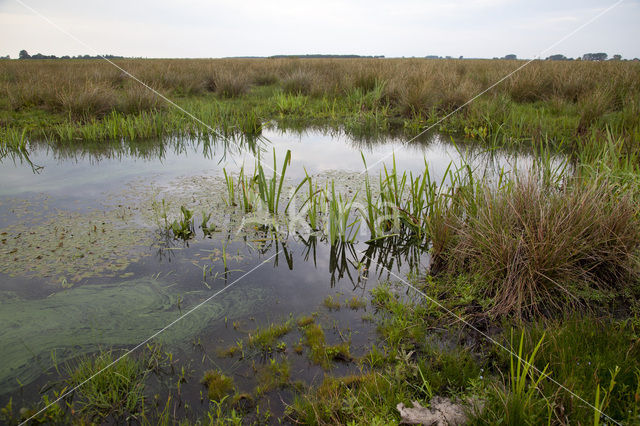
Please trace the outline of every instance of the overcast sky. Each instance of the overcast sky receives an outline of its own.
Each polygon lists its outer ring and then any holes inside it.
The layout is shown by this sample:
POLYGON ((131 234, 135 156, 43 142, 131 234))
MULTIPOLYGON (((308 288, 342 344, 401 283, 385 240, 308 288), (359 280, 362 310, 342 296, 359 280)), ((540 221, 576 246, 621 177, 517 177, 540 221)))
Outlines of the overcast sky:
POLYGON ((103 53, 140 57, 213 57, 324 53, 338 54, 383 55, 388 57, 440 55, 489 58, 512 53, 523 59, 560 53, 574 58, 588 52, 605 52, 611 55, 620 54, 625 58, 640 57, 640 0, 626 0, 551 50, 546 49, 617 1, 583 0, 579 1, 545 0, 538 1, 476 0, 447 1, 435 0, 349 0, 345 1, 265 0, 208 1, 128 0, 93 1, 57 0, 0 0, 0 56, 16 57, 22 48, 31 53, 70 55, 103 53), (81 44, 23 6, 21 2, 31 7, 85 44, 81 44))

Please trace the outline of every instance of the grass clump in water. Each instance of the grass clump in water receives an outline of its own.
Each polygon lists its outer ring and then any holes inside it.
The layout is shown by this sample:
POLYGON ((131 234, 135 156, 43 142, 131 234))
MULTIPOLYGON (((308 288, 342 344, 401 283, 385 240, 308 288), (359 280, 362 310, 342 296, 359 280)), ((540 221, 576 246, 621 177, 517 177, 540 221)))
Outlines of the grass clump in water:
POLYGON ((218 356, 222 357, 223 358, 230 358, 234 357, 237 353, 242 353, 242 344, 238 343, 225 348, 218 351, 218 356))
POLYGON ((341 305, 337 297, 335 299, 332 295, 327 295, 323 301, 323 306, 324 306, 331 311, 332 310, 339 310, 341 306, 341 305))
POLYGON ((315 323, 308 325, 305 329, 305 343, 310 349, 310 357, 313 362, 320 365, 324 368, 329 368, 332 361, 351 361, 352 357, 350 351, 349 343, 343 343, 335 345, 327 345, 326 343, 325 334, 321 326, 315 323))
POLYGON ((290 373, 290 363, 286 360, 279 362, 274 359, 270 359, 268 364, 259 369, 258 374, 258 385, 255 392, 258 396, 275 389, 283 388, 289 385, 290 373))
POLYGON ((367 303, 364 299, 354 296, 353 297, 345 301, 345 305, 350 309, 352 310, 356 310, 361 309, 366 307, 367 303))
POLYGON ((109 351, 101 354, 94 358, 83 358, 68 370, 69 377, 68 382, 69 386, 73 387, 83 383, 76 393, 75 409, 84 417, 91 420, 113 418, 113 419, 138 418, 143 409, 145 400, 144 395, 144 382, 147 372, 143 361, 128 356, 121 359, 108 368, 116 358, 113 353, 109 351), (101 374, 95 374, 101 370, 101 374))
POLYGON ((305 424, 349 424, 350 422, 362 424, 394 424, 399 420, 395 406, 402 391, 397 384, 377 372, 372 372, 360 375, 353 375, 339 378, 327 376, 317 388, 302 396, 298 396, 290 407, 289 416, 298 421, 305 424))
POLYGON ((233 379, 223 374, 217 370, 207 370, 200 382, 207 387, 208 395, 209 399, 213 401, 221 401, 226 396, 230 394, 234 391, 235 387, 233 379))
POLYGON ((307 316, 303 316, 299 318, 298 317, 297 323, 298 327, 303 328, 315 322, 315 314, 314 314, 307 316))
POLYGON ((269 353, 273 352, 276 348, 276 340, 290 332, 293 326, 292 321, 288 321, 280 325, 270 324, 267 328, 263 329, 258 328, 252 333, 250 333, 247 341, 249 346, 260 349, 262 352, 269 353))

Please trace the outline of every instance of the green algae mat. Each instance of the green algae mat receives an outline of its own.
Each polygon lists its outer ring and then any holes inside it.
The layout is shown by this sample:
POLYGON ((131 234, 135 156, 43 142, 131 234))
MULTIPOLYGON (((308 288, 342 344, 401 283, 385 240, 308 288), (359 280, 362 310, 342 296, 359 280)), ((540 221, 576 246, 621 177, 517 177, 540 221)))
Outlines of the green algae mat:
MULTIPOLYGON (((176 290, 175 282, 164 282, 150 277, 111 284, 87 285, 59 292, 43 299, 27 300, 16 297, 8 292, 0 293, 0 338, 2 344, 0 368, 0 389, 8 393, 19 387, 21 383, 29 383, 53 366, 64 362, 74 357, 104 348, 138 344, 182 315, 191 307, 211 296, 219 289, 190 293, 183 298, 176 290)), ((236 316, 247 315, 256 304, 269 304, 267 291, 256 287, 247 288, 238 283, 190 314, 157 337, 158 341, 172 345, 187 343, 190 337, 231 313, 236 316)))

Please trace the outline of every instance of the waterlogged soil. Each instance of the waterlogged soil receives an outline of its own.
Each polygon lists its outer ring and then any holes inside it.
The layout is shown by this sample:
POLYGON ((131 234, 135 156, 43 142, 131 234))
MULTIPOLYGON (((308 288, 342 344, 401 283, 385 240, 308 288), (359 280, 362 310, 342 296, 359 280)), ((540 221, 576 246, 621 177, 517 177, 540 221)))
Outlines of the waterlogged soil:
MULTIPOLYGON (((255 373, 249 366, 215 354, 243 339, 256 328, 314 313, 326 330, 328 343, 350 342, 352 354, 361 356, 377 338, 365 307, 346 308, 345 301, 355 297, 367 301, 368 290, 378 282, 393 278, 383 264, 399 275, 424 270, 429 257, 418 249, 400 252, 391 247, 373 249, 365 243, 368 237, 362 230, 354 244, 331 246, 294 215, 274 218, 262 211, 247 215, 229 203, 222 169, 236 176, 242 166, 251 172, 257 152, 271 166, 275 149, 279 168, 287 150, 293 151, 283 194, 287 194, 308 173, 321 187, 334 180, 336 192, 362 200, 364 179, 362 153, 371 167, 374 182, 383 166, 396 160, 398 170, 421 173, 428 162, 434 180, 442 179, 450 162, 461 159, 462 150, 437 138, 406 146, 393 140, 373 144, 323 132, 287 133, 268 131, 257 145, 173 140, 144 143, 144 150, 125 143, 102 146, 32 147, 30 160, 41 169, 6 158, 0 166, 0 179, 5 183, 0 190, 0 321, 0 400, 37 401, 39 386, 56 376, 57 368, 72 359, 107 348, 129 348, 160 331, 156 339, 191 367, 182 397, 200 401, 200 379, 205 369, 218 368, 234 376, 239 387, 250 391, 255 385, 255 373), (179 218, 181 205, 195 212, 196 236, 185 243, 166 231, 166 225, 179 218), (204 212, 216 230, 207 235, 198 227, 204 212), (330 295, 343 309, 332 308, 323 302, 330 295), (277 232, 264 231, 274 224, 277 232), (163 328, 189 313, 168 329, 163 328)), ((505 154, 479 155, 473 150, 467 152, 484 172, 495 173, 527 159, 505 154)), ((327 369, 313 364, 301 353, 292 358, 292 381, 317 382, 327 369)), ((289 352, 302 339, 298 329, 282 339, 289 352)), ((354 365, 339 363, 331 367, 332 375, 347 372, 354 365)), ((274 411, 281 409, 285 391, 273 393, 274 411)), ((299 196, 290 209, 294 213, 303 200, 299 196)))

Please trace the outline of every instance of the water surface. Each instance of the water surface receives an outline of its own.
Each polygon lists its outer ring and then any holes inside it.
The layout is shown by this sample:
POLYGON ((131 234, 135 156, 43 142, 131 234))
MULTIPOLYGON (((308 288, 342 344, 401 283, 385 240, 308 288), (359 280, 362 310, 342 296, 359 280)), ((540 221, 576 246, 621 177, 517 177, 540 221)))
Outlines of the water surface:
MULTIPOLYGON (((494 174, 529 159, 512 153, 487 153, 474 146, 453 143, 437 136, 407 145, 391 138, 373 143, 354 140, 341 133, 316 131, 286 132, 267 130, 259 141, 208 142, 179 139, 63 146, 33 144, 29 158, 37 169, 24 162, 5 159, 0 166, 0 222, 2 266, 0 270, 0 316, 5 326, 0 330, 0 392, 5 400, 23 387, 22 399, 35 400, 34 386, 52 377, 52 366, 108 347, 131 347, 160 330, 226 286, 233 285, 156 338, 193 362, 194 377, 212 366, 191 344, 197 338, 211 351, 232 344, 258 326, 317 311, 326 321, 341 324, 327 338, 338 340, 340 327, 348 328, 354 353, 363 352, 375 341, 375 331, 370 323, 361 321, 366 310, 329 311, 321 304, 328 294, 342 301, 356 296, 365 298, 374 284, 411 272, 423 273, 429 255, 419 247, 369 246, 363 236, 353 244, 330 246, 323 238, 294 235, 283 238, 257 229, 251 234, 236 234, 232 225, 208 238, 200 233, 188 244, 168 238, 150 219, 151 204, 172 193, 168 202, 197 202, 198 193, 220 200, 225 196, 224 187, 210 182, 220 182, 223 169, 236 174, 243 166, 251 171, 258 155, 270 166, 274 149, 280 161, 290 149, 293 157, 286 176, 296 182, 307 174, 354 180, 364 171, 363 154, 373 177, 395 160, 398 170, 419 174, 427 162, 433 179, 441 180, 451 162, 459 162, 463 156, 482 173, 494 174)), ((301 378, 308 380, 323 376, 322 370, 301 357, 293 363, 301 378)), ((216 365, 233 370, 238 382, 251 387, 251 379, 231 361, 218 360, 216 365)), ((198 390, 197 379, 190 392, 198 390)))

